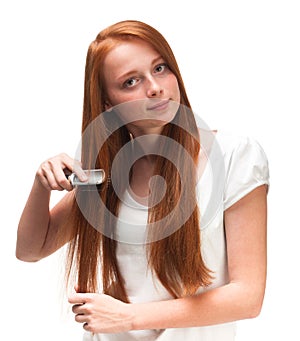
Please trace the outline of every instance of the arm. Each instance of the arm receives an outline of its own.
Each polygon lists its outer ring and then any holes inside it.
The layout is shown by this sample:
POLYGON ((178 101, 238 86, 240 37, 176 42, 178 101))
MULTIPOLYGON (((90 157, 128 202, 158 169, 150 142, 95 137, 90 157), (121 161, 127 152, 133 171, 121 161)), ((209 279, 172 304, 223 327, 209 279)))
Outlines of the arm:
POLYGON ((229 273, 229 284, 193 297, 155 303, 133 305, 134 317, 134 329, 161 328, 203 326, 228 322, 242 319, 255 317, 259 314, 262 304, 264 295, 266 275, 266 186, 260 186, 231 207, 225 211, 225 223, 229 273))
POLYGON ((213 325, 243 319, 256 317, 259 313, 262 305, 264 295, 266 276, 266 187, 261 185, 224 212, 228 255, 229 283, 221 287, 210 290, 195 296, 171 300, 155 302, 134 304, 126 304, 113 299, 106 295, 90 294, 76 294, 70 297, 69 303, 77 303, 72 309, 76 315, 76 321, 86 323, 84 329, 94 332, 118 332, 128 330, 179 328, 213 325))
POLYGON ((72 186, 66 178, 64 172, 64 168, 73 169, 74 164, 74 160, 64 154, 59 155, 44 162, 39 168, 36 174, 34 182, 29 196, 19 222, 16 247, 16 257, 21 260, 26 261, 36 261, 49 255, 55 251, 71 238, 65 230, 65 240, 61 240, 59 244, 56 243, 56 237, 58 229, 67 227, 63 223, 65 222, 71 210, 71 204, 73 199, 72 186), (50 195, 52 190, 65 190, 71 191, 49 212, 49 207, 50 195))

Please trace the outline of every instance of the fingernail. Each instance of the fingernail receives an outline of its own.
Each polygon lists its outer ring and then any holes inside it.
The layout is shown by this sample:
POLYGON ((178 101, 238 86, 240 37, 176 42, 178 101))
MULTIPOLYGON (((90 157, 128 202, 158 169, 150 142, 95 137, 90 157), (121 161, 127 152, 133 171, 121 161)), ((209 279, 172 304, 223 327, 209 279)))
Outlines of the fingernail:
POLYGON ((80 176, 80 180, 83 181, 87 181, 88 180, 88 176, 84 173, 81 173, 80 176))

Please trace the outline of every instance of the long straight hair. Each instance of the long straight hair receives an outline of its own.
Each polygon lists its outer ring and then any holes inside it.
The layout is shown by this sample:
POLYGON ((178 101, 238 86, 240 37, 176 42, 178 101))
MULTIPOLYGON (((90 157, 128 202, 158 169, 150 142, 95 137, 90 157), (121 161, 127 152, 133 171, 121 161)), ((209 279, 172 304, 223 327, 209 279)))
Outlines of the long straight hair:
MULTIPOLYGON (((172 155, 176 155, 177 160, 182 166, 181 172, 188 181, 184 181, 184 186, 188 186, 188 195, 181 196, 183 183, 179 173, 172 162, 161 156, 157 156, 155 173, 164 178, 168 189, 160 202, 149 209, 148 218, 148 223, 159 222, 168 215, 167 225, 161 226, 153 232, 149 232, 150 240, 156 240, 146 245, 146 253, 149 267, 169 293, 175 298, 194 294, 199 287, 209 285, 212 279, 210 270, 206 267, 201 254, 201 246, 199 212, 196 200, 196 167, 190 167, 182 154, 174 146, 173 150, 167 150, 172 155), (176 231, 163 238, 165 230, 174 226, 187 207, 194 207, 191 214, 176 231), (181 206, 174 214, 170 214, 179 201, 181 206)), ((191 108, 177 63, 170 47, 165 39, 157 30, 142 22, 130 20, 117 23, 103 30, 89 46, 86 62, 82 130, 82 135, 92 121, 105 111, 105 102, 107 98, 103 73, 103 67, 105 58, 112 49, 122 42, 134 39, 140 39, 150 44, 159 53, 177 79, 180 92, 180 106, 173 122, 168 123, 164 128, 162 134, 172 139, 181 145, 189 154, 196 165, 200 150, 200 141, 195 119, 190 110, 183 109, 191 108)), ((129 302, 124 280, 119 267, 116 254, 117 241, 90 225, 82 213, 77 201, 74 199, 71 217, 69 224, 75 238, 70 241, 68 251, 67 271, 68 277, 75 271, 78 290, 82 292, 97 292, 99 288, 99 267, 101 271, 103 292, 125 302, 129 302)), ((112 164, 118 152, 130 139, 126 126, 122 126, 109 136, 105 136, 107 129, 100 129, 87 141, 83 141, 82 156, 82 163, 83 167, 95 166, 103 169, 108 176, 111 172, 112 164), (99 152, 96 141, 100 138, 106 139, 99 152), (97 152, 96 164, 91 165, 91 161, 94 157, 97 152)), ((111 184, 107 182, 98 193, 106 208, 117 218, 120 204, 120 200, 111 184)), ((113 230, 116 225, 116 219, 107 218, 104 212, 94 212, 99 222, 113 230)), ((87 200, 86 205, 92 207, 94 202, 87 200)))

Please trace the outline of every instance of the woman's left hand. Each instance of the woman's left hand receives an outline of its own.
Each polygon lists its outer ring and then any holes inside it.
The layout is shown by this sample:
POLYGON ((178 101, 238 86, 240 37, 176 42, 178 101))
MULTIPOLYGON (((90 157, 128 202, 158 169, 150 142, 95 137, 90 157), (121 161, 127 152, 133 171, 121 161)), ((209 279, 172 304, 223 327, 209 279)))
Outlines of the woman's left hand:
POLYGON ((79 323, 83 323, 83 328, 87 331, 94 333, 116 333, 128 331, 132 329, 132 315, 130 311, 130 304, 125 303, 105 294, 89 293, 77 293, 70 295, 68 299, 69 303, 73 305, 72 310, 75 315, 75 321, 79 323))

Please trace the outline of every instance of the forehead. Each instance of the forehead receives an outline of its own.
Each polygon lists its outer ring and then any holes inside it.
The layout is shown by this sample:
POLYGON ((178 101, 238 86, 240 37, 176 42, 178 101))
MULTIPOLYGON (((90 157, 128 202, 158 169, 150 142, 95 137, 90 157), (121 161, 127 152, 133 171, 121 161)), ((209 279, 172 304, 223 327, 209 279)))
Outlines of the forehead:
POLYGON ((160 57, 160 54, 154 49, 152 45, 139 39, 127 41, 122 41, 111 50, 107 55, 104 61, 104 70, 106 74, 113 72, 114 74, 128 72, 132 69, 134 70, 137 68, 145 66, 152 62, 156 58, 160 57))

